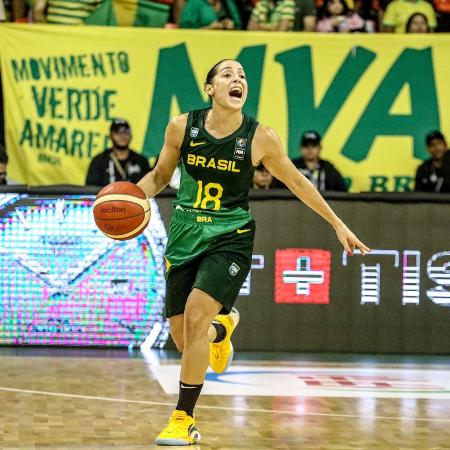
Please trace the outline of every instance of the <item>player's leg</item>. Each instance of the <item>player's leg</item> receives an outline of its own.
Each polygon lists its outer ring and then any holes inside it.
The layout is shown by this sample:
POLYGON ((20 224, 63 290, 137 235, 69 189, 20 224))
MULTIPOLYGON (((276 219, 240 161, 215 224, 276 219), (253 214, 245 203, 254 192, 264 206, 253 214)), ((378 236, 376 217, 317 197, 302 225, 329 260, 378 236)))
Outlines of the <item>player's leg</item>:
MULTIPOLYGON (((183 353, 184 347, 184 310, 183 313, 169 317, 170 330, 170 334, 177 349, 180 353, 183 353)), ((225 326, 221 324, 222 320, 218 319, 213 321, 210 325, 208 331, 208 338, 209 342, 220 342, 226 337, 226 330, 225 326)), ((179 311, 181 307, 179 300, 175 302, 169 302, 166 306, 166 310, 171 311, 179 311)), ((239 313, 235 314, 233 311, 231 314, 236 325, 239 319, 239 313)), ((176 297, 181 298, 183 294, 178 289, 176 293, 170 296, 171 298, 176 297)), ((168 282, 168 286, 173 284, 168 282)), ((192 289, 192 281, 190 289, 192 289)))
MULTIPOLYGON (((214 318, 223 307, 209 295, 198 289, 193 289, 187 301, 184 313, 184 345, 181 366, 179 399, 168 424, 156 439, 156 444, 169 446, 194 444, 200 440, 200 436, 195 427, 195 420, 193 416, 194 409, 202 388, 209 361, 209 342, 208 331, 214 318)), ((173 322, 178 325, 178 318, 173 322)))
POLYGON ((183 353, 184 347, 184 314, 178 314, 169 318, 170 334, 174 342, 177 349, 180 353, 183 353))
MULTIPOLYGON (((169 318, 170 330, 170 334, 176 346, 177 350, 181 353, 183 353, 184 347, 184 314, 180 314, 169 318)), ((216 316, 218 319, 214 319, 208 330, 208 339, 209 343, 220 343, 225 337, 227 332, 225 327, 222 323, 223 319, 227 317, 223 314, 216 316)), ((239 312, 234 307, 229 315, 232 319, 235 327, 239 321, 239 312)))
MULTIPOLYGON (((183 354, 184 346, 184 312, 187 300, 192 290, 198 268, 198 264, 193 263, 182 268, 170 272, 167 276, 167 289, 165 311, 170 323, 170 333, 178 351, 183 354)), ((209 342, 220 342, 225 336, 225 327, 216 320, 214 324, 210 324, 208 331, 209 342)))
POLYGON ((165 311, 165 316, 169 319, 170 329, 170 333, 178 351, 182 354, 184 347, 184 313, 187 300, 192 290, 193 285, 195 281, 199 264, 199 260, 193 260, 186 264, 175 268, 170 268, 166 273, 166 288, 165 311))
POLYGON ((240 290, 250 270, 251 266, 255 228, 254 222, 250 221, 245 227, 222 236, 216 240, 214 245, 208 249, 208 255, 201 261, 194 286, 206 292, 222 304, 221 313, 214 318, 212 325, 215 329, 215 333, 210 333, 211 342, 210 349, 210 366, 217 373, 223 373, 230 365, 234 355, 234 350, 231 341, 231 337, 239 321, 239 314, 234 305, 240 290))
POLYGON ((239 323, 240 317, 238 310, 234 307, 232 307, 231 311, 228 315, 221 314, 216 316, 213 321, 212 325, 215 329, 217 338, 210 340, 210 358, 209 363, 214 372, 221 374, 229 368, 234 356, 234 348, 231 339, 233 333, 239 323))
MULTIPOLYGON (((220 318, 226 314, 220 314, 215 317, 208 331, 208 337, 210 343, 217 343, 222 341, 225 337, 227 333, 225 326, 221 322, 220 318)), ((231 316, 234 323, 236 327, 240 319, 240 315, 237 308, 233 307, 231 311, 228 315, 231 316)))
POLYGON ((191 293, 186 304, 184 319, 184 349, 182 359, 181 376, 181 380, 190 384, 199 384, 203 382, 209 362, 209 335, 212 321, 222 308, 222 305, 208 294, 199 289, 194 288, 191 293))

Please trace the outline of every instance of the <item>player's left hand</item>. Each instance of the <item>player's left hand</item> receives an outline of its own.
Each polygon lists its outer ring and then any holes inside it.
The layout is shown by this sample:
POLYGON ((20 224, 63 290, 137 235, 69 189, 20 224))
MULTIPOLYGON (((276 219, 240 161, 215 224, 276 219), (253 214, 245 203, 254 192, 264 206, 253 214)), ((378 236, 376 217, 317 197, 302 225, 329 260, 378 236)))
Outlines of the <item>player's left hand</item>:
POLYGON ((353 232, 349 230, 347 226, 343 225, 336 228, 336 233, 339 240, 343 246, 348 255, 353 255, 355 248, 359 249, 362 255, 371 252, 370 248, 368 247, 357 238, 353 232))

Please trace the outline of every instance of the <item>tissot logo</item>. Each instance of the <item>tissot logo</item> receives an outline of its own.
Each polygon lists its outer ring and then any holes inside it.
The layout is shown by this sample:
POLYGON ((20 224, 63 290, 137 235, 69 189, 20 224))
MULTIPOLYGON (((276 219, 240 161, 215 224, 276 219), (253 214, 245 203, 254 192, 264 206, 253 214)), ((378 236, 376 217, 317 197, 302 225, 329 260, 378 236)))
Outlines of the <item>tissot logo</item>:
POLYGON ((330 267, 331 255, 330 251, 311 249, 301 249, 291 248, 291 249, 276 250, 275 277, 275 303, 329 304, 330 267))

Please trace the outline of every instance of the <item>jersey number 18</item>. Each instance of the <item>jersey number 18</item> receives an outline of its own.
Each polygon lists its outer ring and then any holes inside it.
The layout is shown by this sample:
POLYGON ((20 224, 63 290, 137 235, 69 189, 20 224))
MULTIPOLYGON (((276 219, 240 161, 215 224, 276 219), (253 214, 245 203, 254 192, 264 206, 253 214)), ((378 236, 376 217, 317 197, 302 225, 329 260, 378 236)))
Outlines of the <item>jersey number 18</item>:
POLYGON ((213 206, 212 210, 220 210, 221 205, 220 200, 222 196, 223 192, 223 187, 218 183, 209 183, 203 186, 203 181, 198 180, 198 189, 197 194, 196 201, 193 206, 195 208, 208 209, 208 203, 213 201, 213 206), (214 190, 216 191, 214 194, 214 190), (210 192, 213 191, 213 193, 210 192))

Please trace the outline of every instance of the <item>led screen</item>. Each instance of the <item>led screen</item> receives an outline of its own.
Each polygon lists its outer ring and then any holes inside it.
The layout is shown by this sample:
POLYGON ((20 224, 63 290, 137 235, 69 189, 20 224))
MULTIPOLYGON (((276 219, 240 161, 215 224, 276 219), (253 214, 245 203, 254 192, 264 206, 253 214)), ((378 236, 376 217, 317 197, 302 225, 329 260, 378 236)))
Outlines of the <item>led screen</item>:
POLYGON ((167 327, 163 318, 163 307, 165 286, 162 256, 166 241, 166 233, 156 205, 153 201, 151 224, 142 235, 129 241, 115 241, 106 237, 97 229, 92 216, 93 196, 37 196, 22 194, 0 194, 0 262, 2 269, 0 277, 0 343, 11 344, 96 346, 123 346, 138 345, 147 340, 147 344, 162 347, 168 336, 167 327))

